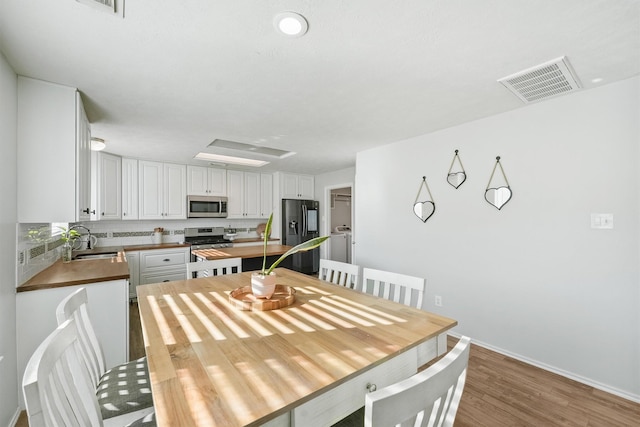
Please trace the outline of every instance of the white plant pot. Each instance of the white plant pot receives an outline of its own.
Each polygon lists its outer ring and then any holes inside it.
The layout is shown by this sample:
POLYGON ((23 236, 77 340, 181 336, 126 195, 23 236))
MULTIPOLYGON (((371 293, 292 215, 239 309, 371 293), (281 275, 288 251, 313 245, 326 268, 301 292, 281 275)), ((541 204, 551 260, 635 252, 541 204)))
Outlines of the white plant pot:
POLYGON ((263 298, 270 299, 273 294, 275 290, 276 282, 276 274, 273 272, 266 276, 259 273, 253 273, 251 277, 251 283, 252 291, 253 295, 257 298, 263 298))

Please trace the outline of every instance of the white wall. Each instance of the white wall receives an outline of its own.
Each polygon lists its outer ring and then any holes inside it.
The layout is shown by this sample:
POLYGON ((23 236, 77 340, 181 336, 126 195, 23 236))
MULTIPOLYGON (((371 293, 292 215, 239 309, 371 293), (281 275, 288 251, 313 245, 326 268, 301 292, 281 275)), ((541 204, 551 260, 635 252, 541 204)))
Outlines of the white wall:
POLYGON ((8 426, 15 424, 18 408, 18 395, 20 391, 17 377, 16 348, 15 276, 17 203, 16 188, 16 126, 17 104, 17 77, 0 51, 0 153, 0 198, 3 202, 0 211, 0 255, 0 324, 0 380, 0 426, 8 426))
POLYGON ((640 363, 639 206, 640 78, 636 78, 527 106, 517 110, 359 153, 356 180, 357 264, 427 277, 427 309, 459 320, 455 331, 520 357, 636 400, 640 398, 640 363), (514 194, 512 200, 499 211, 482 198, 498 154, 514 194), (435 215, 425 223, 414 216, 412 208, 423 174, 427 179, 436 204, 435 215), (457 148, 469 179, 457 190, 446 182, 446 175, 457 148), (614 230, 590 229, 590 213, 613 213, 614 230), (434 295, 442 295, 443 307, 434 307, 434 295))

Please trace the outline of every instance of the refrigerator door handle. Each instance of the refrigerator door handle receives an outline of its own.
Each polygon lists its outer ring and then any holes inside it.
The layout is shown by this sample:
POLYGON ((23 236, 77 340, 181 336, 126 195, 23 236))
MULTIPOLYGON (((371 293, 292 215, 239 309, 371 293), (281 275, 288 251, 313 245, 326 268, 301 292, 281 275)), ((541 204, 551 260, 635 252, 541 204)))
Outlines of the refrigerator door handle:
POLYGON ((302 205, 302 230, 301 234, 302 236, 306 236, 307 234, 307 227, 308 229, 307 220, 307 209, 306 205, 302 205))

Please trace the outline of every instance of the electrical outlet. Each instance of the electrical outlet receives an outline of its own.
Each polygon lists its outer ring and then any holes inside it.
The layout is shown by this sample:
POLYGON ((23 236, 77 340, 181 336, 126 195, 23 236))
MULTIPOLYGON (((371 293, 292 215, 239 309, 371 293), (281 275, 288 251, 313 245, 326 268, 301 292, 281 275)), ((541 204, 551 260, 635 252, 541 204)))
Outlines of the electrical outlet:
POLYGON ((442 301, 442 297, 438 295, 436 295, 435 298, 435 306, 440 307, 444 306, 443 305, 442 301))
POLYGON ((174 230, 169 230, 169 235, 172 236, 174 235, 174 230))
POLYGON ((107 234, 107 238, 113 238, 113 232, 111 231, 109 231, 105 234, 107 234))

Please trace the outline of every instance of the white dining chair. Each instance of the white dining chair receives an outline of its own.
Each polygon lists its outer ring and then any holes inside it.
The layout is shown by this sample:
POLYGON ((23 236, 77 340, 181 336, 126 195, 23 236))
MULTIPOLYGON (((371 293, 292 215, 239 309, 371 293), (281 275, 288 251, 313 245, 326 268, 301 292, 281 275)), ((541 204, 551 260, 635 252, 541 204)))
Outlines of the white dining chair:
POLYGON ((365 427, 416 426, 431 426, 452 427, 453 425, 465 384, 470 350, 470 338, 462 337, 455 347, 440 360, 423 371, 389 386, 365 395, 365 427))
POLYGON ((342 286, 352 289, 357 289, 359 285, 360 267, 357 265, 331 260, 325 259, 320 259, 319 266, 319 270, 318 279, 342 286))
POLYGON ((28 419, 30 427, 61 426, 126 426, 130 427, 155 426, 155 413, 147 414, 127 424, 121 422, 121 418, 114 418, 105 422, 102 417, 96 396, 91 391, 91 380, 85 367, 78 357, 77 346, 79 342, 77 323, 75 319, 69 319, 57 327, 38 347, 30 359, 26 367, 22 385, 28 419))
POLYGON ((209 260, 194 262, 190 262, 186 264, 188 278, 193 278, 195 272, 195 277, 207 277, 230 274, 241 273, 242 271, 242 260, 239 256, 235 258, 229 258, 217 260, 209 260))
POLYGON ((423 278, 385 271, 368 268, 364 268, 362 275, 362 291, 407 305, 415 308, 422 309, 424 296, 426 289, 426 280, 423 278))
POLYGON ((153 403, 146 357, 115 366, 107 369, 103 351, 90 319, 87 293, 85 288, 80 288, 63 299, 59 304, 56 310, 58 326, 70 319, 75 319, 78 331, 78 342, 79 358, 86 368, 99 404, 102 419, 118 418, 120 426, 153 412, 153 403))

